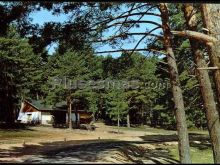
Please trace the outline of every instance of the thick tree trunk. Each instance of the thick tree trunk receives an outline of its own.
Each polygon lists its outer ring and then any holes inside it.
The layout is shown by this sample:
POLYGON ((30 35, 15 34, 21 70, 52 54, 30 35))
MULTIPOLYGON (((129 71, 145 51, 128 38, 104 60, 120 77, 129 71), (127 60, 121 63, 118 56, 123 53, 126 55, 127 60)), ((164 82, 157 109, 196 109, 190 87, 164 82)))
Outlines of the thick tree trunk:
MULTIPOLYGON (((5 106, 7 107, 7 111, 8 111, 6 115, 6 121, 8 127, 9 125, 9 127, 14 125, 15 120, 14 107, 9 104, 13 103, 11 102, 9 103, 8 104, 10 106, 5 106)), ((8 103, 4 102, 4 104, 6 104, 8 103)))
POLYGON ((159 9, 161 13, 162 26, 164 35, 164 45, 168 54, 167 55, 167 60, 169 68, 171 82, 173 95, 175 106, 175 115, 177 124, 178 138, 179 152, 180 162, 183 163, 191 163, 190 150, 188 134, 185 114, 183 97, 182 95, 182 91, 180 87, 180 83, 179 78, 177 66, 171 42, 171 33, 169 25, 169 19, 167 5, 163 3, 159 3, 159 9))
MULTIPOLYGON (((215 43, 207 43, 207 45, 210 61, 211 65, 216 67, 220 68, 220 18, 220 4, 203 4, 202 7, 202 13, 204 26, 208 29, 208 34, 213 37, 215 37, 218 41, 215 43)), ((219 105, 220 107, 220 70, 215 70, 214 73, 214 78, 217 91, 217 96, 219 105)))
POLYGON ((9 127, 14 125, 15 119, 15 107, 13 103, 14 101, 15 100, 11 97, 13 94, 8 92, 8 95, 6 95, 6 101, 2 103, 6 104, 5 105, 6 113, 6 122, 9 127))
POLYGON ((127 118, 127 127, 130 128, 130 116, 128 111, 127 118))
MULTIPOLYGON (((212 144, 213 151, 213 155, 215 163, 220 163, 220 128, 219 115, 217 107, 215 102, 213 89, 212 88, 211 81, 209 77, 208 70, 199 70, 201 69, 197 70, 197 75, 200 85, 200 87, 204 104, 206 111, 206 115, 208 126, 208 128, 212 144)), ((187 26, 189 30, 197 31, 197 19, 195 13, 194 15, 195 10, 193 6, 193 4, 184 4, 183 7, 184 14, 186 21, 187 26)), ((196 65, 198 68, 207 67, 206 61, 205 61, 203 56, 202 53, 199 48, 200 46, 197 40, 193 39, 190 39, 191 48, 194 55, 196 65)))

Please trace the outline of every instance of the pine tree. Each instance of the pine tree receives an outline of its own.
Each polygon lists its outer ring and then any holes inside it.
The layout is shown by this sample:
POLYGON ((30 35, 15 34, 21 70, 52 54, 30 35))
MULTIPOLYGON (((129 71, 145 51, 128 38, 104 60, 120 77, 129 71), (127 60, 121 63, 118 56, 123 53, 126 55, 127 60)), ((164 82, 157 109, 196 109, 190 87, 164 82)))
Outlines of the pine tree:
POLYGON ((20 105, 19 102, 23 98, 27 98, 31 96, 31 92, 33 88, 37 87, 38 81, 40 81, 40 77, 39 75, 40 69, 41 59, 33 53, 33 51, 31 47, 26 40, 19 38, 18 39, 14 38, 8 39, 10 38, 0 38, 0 44, 1 42, 0 48, 1 76, 1 113, 1 119, 9 124, 13 124, 16 118, 17 111, 20 105))

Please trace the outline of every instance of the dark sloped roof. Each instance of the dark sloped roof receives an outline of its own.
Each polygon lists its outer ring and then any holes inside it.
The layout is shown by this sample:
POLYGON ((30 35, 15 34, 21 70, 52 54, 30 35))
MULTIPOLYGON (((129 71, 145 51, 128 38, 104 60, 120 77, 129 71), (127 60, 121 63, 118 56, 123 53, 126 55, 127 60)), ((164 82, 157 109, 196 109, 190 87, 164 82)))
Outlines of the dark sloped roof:
POLYGON ((32 103, 33 104, 40 109, 52 109, 52 105, 49 105, 45 103, 41 100, 33 100, 32 103))
POLYGON ((67 103, 64 101, 63 101, 56 103, 53 107, 53 108, 58 109, 67 109, 67 103))
MULTIPOLYGON (((50 105, 46 104, 43 100, 25 100, 25 103, 26 101, 29 105, 30 104, 38 110, 41 111, 57 111, 55 110, 62 111, 67 111, 68 107, 66 102, 65 101, 59 102, 54 105, 50 105)), ((79 112, 85 112, 85 110, 76 110, 79 112)), ((72 110, 73 112, 75 111, 73 110, 72 110)))
POLYGON ((49 105, 44 102, 41 100, 26 100, 24 101, 30 104, 36 108, 36 109, 41 110, 53 110, 53 109, 52 105, 49 105))

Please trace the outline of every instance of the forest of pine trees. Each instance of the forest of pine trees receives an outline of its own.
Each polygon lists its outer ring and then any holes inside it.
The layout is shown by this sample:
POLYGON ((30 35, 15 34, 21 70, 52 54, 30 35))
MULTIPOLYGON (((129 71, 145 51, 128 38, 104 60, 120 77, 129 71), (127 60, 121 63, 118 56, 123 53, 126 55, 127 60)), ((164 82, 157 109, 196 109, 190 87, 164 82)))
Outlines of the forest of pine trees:
POLYGON ((179 142, 179 153, 181 163, 190 163, 189 144, 187 128, 208 129, 212 145, 214 159, 215 163, 220 163, 220 123, 219 119, 220 87, 220 56, 220 40, 219 36, 220 22, 219 4, 170 4, 160 3, 156 4, 146 3, 94 3, 58 2, 54 3, 46 2, 0 2, 0 9, 0 80, 0 122, 12 125, 16 120, 22 99, 40 99, 51 105, 61 101, 66 101, 68 105, 73 100, 81 100, 87 110, 93 112, 97 120, 102 120, 107 124, 133 127, 147 124, 153 127, 159 127, 167 129, 177 130, 179 142), (105 80, 107 82, 128 82, 135 81, 138 88, 111 87, 107 88, 94 88, 87 86, 80 88, 68 88, 58 83, 54 89, 53 78, 66 79, 70 82, 74 82, 78 80, 87 82, 91 81, 96 82, 105 80), (65 14, 71 14, 71 18, 63 23, 49 22, 41 26, 32 23, 29 16, 33 11, 48 10, 54 15, 65 14), (109 44, 116 49, 97 52, 94 45, 109 44), (134 43, 134 47, 123 50, 119 48, 127 39, 134 43), (46 47, 53 43, 58 43, 55 52, 50 56, 46 47), (147 26, 145 32, 132 32, 132 29, 138 29, 142 23, 147 26), (118 27, 117 32, 111 36, 105 36, 107 30, 111 31, 113 27, 118 27), (131 40, 134 35, 143 36, 137 41, 131 40), (156 16, 158 21, 149 20, 147 16, 156 16), (147 46, 143 49, 139 49, 138 45, 142 42, 147 46), (112 54, 120 51, 120 56, 116 58, 112 54), (153 25, 152 29, 148 28, 149 24, 153 25), (159 34, 153 33, 160 29, 159 34), (106 52, 106 56, 100 54, 106 52))

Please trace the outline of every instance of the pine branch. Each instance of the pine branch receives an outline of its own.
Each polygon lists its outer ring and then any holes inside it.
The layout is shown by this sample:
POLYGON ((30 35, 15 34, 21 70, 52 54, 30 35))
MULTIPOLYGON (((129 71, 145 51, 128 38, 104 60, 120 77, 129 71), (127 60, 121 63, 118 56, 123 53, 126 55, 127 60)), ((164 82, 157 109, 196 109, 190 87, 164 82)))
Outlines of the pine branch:
POLYGON ((154 31, 158 29, 160 27, 157 27, 153 29, 144 35, 138 42, 133 49, 134 50, 130 53, 133 54, 133 53, 137 48, 141 42, 143 39, 144 41, 144 37, 145 39, 148 35, 149 34, 150 34, 154 31))
MULTIPOLYGON (((106 51, 94 52, 98 54, 105 53, 111 53, 122 52, 126 52, 133 51, 133 49, 117 49, 119 50, 114 50, 106 51)), ((144 48, 142 49, 137 49, 134 51, 148 51, 155 52, 163 54, 168 54, 165 52, 152 49, 144 48)))
POLYGON ((117 38, 122 38, 123 36, 130 35, 128 36, 137 35, 144 35, 156 37, 160 39, 161 41, 163 39, 162 36, 157 35, 155 34, 151 34, 152 32, 160 28, 161 27, 157 27, 153 29, 149 32, 143 33, 124 33, 114 36, 111 37, 106 39, 103 39, 95 41, 93 42, 102 42, 111 41, 117 38))
MULTIPOLYGON (((114 18, 108 18, 107 20, 101 21, 93 25, 92 26, 91 28, 101 24, 105 24, 109 23, 114 20, 124 16, 124 14, 130 13, 131 12, 140 8, 148 5, 149 4, 146 4, 139 6, 135 8, 134 9, 132 5, 131 9, 125 12, 124 12, 118 16, 114 18)), ((153 6, 146 11, 148 11, 154 7, 156 6, 153 6)))
MULTIPOLYGON (((129 16, 130 15, 131 15, 131 13, 135 5, 133 3, 133 5, 128 13, 130 13, 128 15, 122 16, 121 17, 122 18, 125 18, 124 22, 126 22, 129 16)), ((123 25, 123 23, 118 30, 119 31, 122 29, 123 25)), ((114 20, 118 19, 119 18, 120 18, 120 17, 119 17, 114 19, 114 20)), ((117 34, 117 33, 118 32, 114 33, 117 34)))
POLYGON ((128 23, 128 24, 132 23, 136 24, 137 23, 145 23, 155 25, 158 27, 162 27, 159 23, 152 21, 148 21, 142 20, 138 21, 134 20, 129 20, 131 21, 121 22, 117 22, 112 24, 105 27, 103 28, 106 29, 111 28, 111 27, 119 25, 128 23))
POLYGON ((187 30, 183 31, 171 31, 172 34, 185 37, 196 39, 196 40, 206 42, 210 42, 214 43, 218 41, 215 37, 212 37, 208 35, 198 32, 187 30))

